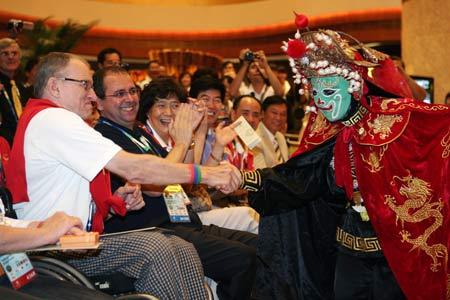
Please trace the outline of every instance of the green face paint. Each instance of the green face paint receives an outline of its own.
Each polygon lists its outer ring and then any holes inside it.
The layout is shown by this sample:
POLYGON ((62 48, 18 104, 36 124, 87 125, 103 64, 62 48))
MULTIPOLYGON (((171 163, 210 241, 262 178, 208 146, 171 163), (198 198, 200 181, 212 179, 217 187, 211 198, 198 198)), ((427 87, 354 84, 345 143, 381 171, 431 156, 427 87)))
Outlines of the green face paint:
POLYGON ((350 108, 352 96, 348 91, 349 83, 347 80, 340 76, 334 75, 336 76, 315 77, 311 79, 312 89, 313 89, 312 93, 314 101, 317 107, 330 122, 335 122, 343 119, 347 114, 350 108))

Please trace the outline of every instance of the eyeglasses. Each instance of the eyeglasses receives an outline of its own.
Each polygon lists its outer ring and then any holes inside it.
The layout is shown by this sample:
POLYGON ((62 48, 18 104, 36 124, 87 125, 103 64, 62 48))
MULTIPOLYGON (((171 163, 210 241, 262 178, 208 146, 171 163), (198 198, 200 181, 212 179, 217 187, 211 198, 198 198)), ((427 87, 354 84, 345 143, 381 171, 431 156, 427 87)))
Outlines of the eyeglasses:
POLYGON ((128 91, 124 89, 119 90, 110 95, 105 95, 105 97, 112 97, 122 99, 126 97, 127 95, 134 96, 139 94, 139 89, 135 87, 133 87, 128 90, 128 91))
POLYGON ((1 51, 0 54, 2 57, 8 57, 12 55, 14 57, 15 57, 19 55, 19 51, 1 51))
POLYGON ((85 91, 89 91, 93 87, 93 83, 91 81, 87 80, 82 80, 65 77, 61 77, 63 78, 57 78, 57 79, 65 81, 77 83, 85 89, 85 91))

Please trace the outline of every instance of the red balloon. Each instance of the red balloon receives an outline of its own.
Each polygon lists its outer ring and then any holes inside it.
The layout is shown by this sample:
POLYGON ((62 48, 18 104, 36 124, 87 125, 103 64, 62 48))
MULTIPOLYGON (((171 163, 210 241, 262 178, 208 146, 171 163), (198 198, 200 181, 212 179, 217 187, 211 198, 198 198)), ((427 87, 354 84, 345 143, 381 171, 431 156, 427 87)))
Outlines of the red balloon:
POLYGON ((288 43, 286 52, 288 56, 289 56, 295 59, 302 57, 306 52, 306 45, 301 41, 296 39, 294 40, 289 40, 288 43))
POLYGON ((303 29, 307 27, 309 22, 308 17, 302 14, 298 14, 294 12, 295 16, 296 16, 295 21, 296 27, 299 29, 303 29))

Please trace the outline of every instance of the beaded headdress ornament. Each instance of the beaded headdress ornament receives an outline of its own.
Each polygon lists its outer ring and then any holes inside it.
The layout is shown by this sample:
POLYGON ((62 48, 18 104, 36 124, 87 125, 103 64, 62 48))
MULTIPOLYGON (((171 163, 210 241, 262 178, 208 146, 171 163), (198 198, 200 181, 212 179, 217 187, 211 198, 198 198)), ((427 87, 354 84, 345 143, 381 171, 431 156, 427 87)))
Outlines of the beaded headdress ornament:
POLYGON ((309 78, 316 77, 338 75, 349 81, 349 85, 348 92, 352 94, 355 99, 360 99, 364 91, 364 81, 366 80, 395 95, 407 97, 410 96, 410 90, 405 88, 404 77, 395 66, 389 56, 373 49, 365 46, 355 38, 345 33, 329 30, 324 30, 310 31, 308 28, 308 20, 306 16, 296 14, 295 22, 298 29, 293 39, 283 42, 282 50, 286 52, 289 57, 289 62, 294 74, 294 82, 300 85, 299 93, 304 94, 306 90, 310 90, 309 78), (391 82, 393 77, 398 79, 394 86, 391 82))

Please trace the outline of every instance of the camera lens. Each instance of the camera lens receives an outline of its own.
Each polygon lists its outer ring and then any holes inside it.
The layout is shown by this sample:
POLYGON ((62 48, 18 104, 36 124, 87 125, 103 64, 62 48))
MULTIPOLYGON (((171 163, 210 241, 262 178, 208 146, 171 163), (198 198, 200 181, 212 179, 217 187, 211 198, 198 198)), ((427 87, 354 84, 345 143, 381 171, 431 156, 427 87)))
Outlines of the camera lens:
POLYGON ((244 60, 247 61, 253 61, 255 57, 254 53, 251 51, 247 51, 244 55, 244 60))

